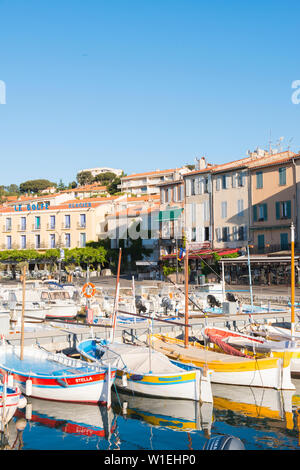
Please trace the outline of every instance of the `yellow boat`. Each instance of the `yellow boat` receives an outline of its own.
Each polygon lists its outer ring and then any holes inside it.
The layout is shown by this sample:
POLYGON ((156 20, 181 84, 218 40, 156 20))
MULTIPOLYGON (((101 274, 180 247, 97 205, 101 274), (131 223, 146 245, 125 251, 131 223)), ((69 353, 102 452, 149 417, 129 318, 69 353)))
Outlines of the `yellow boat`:
POLYGON ((198 343, 193 342, 189 342, 187 347, 184 341, 173 337, 160 334, 152 335, 152 347, 157 351, 161 352, 166 355, 171 359, 187 364, 193 364, 199 367, 206 368, 211 371, 211 382, 224 384, 271 388, 283 390, 294 390, 295 387, 291 380, 291 353, 285 352, 282 357, 253 358, 231 355, 209 350, 198 343))

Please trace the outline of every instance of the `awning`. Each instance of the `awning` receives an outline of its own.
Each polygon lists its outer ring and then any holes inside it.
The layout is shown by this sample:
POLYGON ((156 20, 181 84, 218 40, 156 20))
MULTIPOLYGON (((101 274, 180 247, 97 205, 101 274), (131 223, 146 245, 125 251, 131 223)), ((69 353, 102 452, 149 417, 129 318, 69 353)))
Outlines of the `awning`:
MULTIPOLYGON (((234 249, 219 249, 211 250, 213 249, 195 250, 189 250, 189 259, 198 259, 202 258, 204 259, 213 257, 214 253, 220 256, 225 256, 231 254, 236 253, 241 250, 239 249, 241 248, 238 248, 234 249)), ((176 259, 176 253, 171 253, 173 254, 163 255, 161 258, 162 260, 167 259, 176 259)))
POLYGON ((175 209, 170 209, 162 211, 159 212, 159 216, 158 221, 161 222, 168 221, 172 221, 177 220, 180 216, 183 210, 183 208, 173 208, 175 209))

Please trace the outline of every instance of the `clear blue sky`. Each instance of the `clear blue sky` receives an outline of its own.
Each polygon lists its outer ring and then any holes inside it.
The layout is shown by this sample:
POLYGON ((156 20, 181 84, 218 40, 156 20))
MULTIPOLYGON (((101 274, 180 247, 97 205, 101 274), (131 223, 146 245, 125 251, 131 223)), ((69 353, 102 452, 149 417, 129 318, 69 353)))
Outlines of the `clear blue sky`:
POLYGON ((292 81, 300 80, 299 33, 300 1, 252 0, 206 0, 0 0, 0 79, 6 83, 6 104, 0 104, 0 126, 1 184, 20 183, 28 179, 45 178, 58 182, 61 177, 65 184, 75 179, 78 170, 89 167, 106 166, 121 168, 127 173, 170 168, 194 162, 195 157, 205 155, 210 163, 219 163, 243 157, 248 149, 268 146, 271 129, 273 143, 283 135, 285 147, 292 137, 291 148, 296 151, 300 150, 300 106, 292 103, 292 81))

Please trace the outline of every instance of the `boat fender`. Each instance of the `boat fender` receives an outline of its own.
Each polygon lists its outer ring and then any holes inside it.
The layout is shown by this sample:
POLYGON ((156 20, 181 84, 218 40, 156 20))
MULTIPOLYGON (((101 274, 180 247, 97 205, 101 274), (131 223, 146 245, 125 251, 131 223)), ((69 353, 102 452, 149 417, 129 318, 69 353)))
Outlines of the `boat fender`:
POLYGON ((27 379, 26 382, 26 386, 25 393, 27 396, 31 396, 32 392, 32 381, 31 379, 27 379))
POLYGON ((127 378, 127 374, 125 373, 123 373, 122 378, 122 383, 123 387, 127 387, 128 385, 127 378))
POLYGON ((12 374, 10 374, 8 375, 8 379, 7 383, 8 387, 13 388, 14 386, 14 378, 12 374))
POLYGON ((217 436, 212 438, 207 441, 206 442, 203 448, 203 450, 245 450, 245 446, 239 438, 229 435, 223 435, 221 436, 217 436))
POLYGON ((28 421, 32 419, 32 405, 31 403, 27 403, 25 411, 25 416, 28 421))
POLYGON ((18 404, 18 408, 20 409, 24 408, 27 404, 27 402, 26 398, 22 395, 20 395, 20 398, 18 404))
POLYGON ((16 427, 17 431, 23 431, 25 428, 27 423, 26 419, 22 418, 21 418, 16 421, 16 427))
POLYGON ((125 402, 123 402, 123 406, 122 409, 123 415, 127 415, 127 410, 128 404, 125 400, 125 402))

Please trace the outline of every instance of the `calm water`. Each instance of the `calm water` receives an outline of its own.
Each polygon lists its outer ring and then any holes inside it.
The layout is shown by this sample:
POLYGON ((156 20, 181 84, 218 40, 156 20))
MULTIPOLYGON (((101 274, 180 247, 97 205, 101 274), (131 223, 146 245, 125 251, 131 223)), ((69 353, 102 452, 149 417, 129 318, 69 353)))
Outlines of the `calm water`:
POLYGON ((207 404, 200 406, 194 402, 145 398, 113 392, 113 406, 108 412, 105 407, 54 403, 30 398, 31 408, 31 420, 29 414, 30 408, 18 411, 8 427, 5 440, 2 435, 2 447, 27 450, 143 450, 201 450, 209 437, 227 434, 235 436, 242 440, 246 450, 296 450, 300 449, 300 418, 297 414, 298 405, 300 411, 300 381, 292 380, 296 386, 296 392, 280 392, 273 390, 243 387, 213 385, 214 402, 213 407, 207 404))

